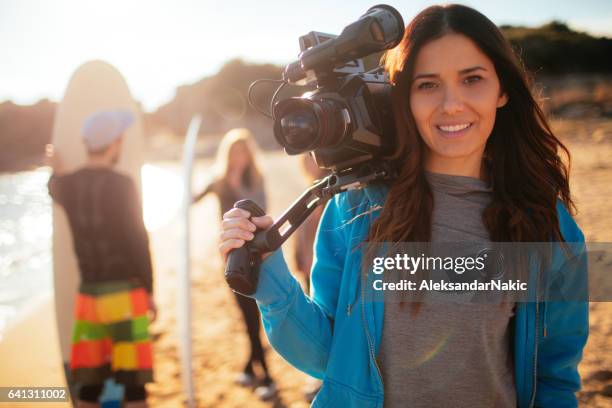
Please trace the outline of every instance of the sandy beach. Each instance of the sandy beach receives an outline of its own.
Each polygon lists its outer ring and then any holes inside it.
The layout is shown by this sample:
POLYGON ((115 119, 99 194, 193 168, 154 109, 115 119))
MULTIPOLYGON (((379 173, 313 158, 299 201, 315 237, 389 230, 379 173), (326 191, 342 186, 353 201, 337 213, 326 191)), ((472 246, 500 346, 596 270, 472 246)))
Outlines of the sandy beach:
MULTIPOLYGON (((24 318, 10 325, 8 329, 0 342, 0 352, 2 368, 0 372, 0 387, 26 386, 31 387, 65 387, 65 382, 56 327, 53 299, 51 295, 45 295, 33 301, 32 305, 25 313, 24 318)), ((57 408, 69 407, 69 403, 47 402, 38 404, 24 403, 6 403, 0 402, 0 407, 22 407, 34 405, 57 408)))

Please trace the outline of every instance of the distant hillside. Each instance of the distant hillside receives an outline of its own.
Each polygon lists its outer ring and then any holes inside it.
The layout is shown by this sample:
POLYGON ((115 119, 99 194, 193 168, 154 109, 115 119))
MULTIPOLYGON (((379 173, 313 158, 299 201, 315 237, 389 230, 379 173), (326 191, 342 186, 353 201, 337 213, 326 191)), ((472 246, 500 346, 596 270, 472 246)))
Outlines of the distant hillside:
MULTIPOLYGON (((524 61, 528 69, 535 73, 537 81, 544 86, 543 94, 547 99, 547 111, 555 115, 574 118, 587 117, 612 117, 612 39, 595 37, 569 29, 564 23, 554 21, 543 26, 534 28, 502 26, 502 30, 524 61)), ((251 128, 263 148, 272 148, 276 146, 272 136, 271 120, 258 113, 248 105, 247 96, 249 85, 257 79, 280 79, 284 67, 267 64, 250 64, 237 59, 227 62, 215 75, 203 78, 195 83, 178 87, 174 98, 151 113, 145 114, 145 131, 148 136, 166 132, 181 137, 185 132, 191 117, 197 112, 203 115, 202 134, 223 133, 233 127, 244 126, 251 128)), ((44 100, 32 106, 19 106, 10 102, 0 103, 0 171, 19 169, 38 162, 43 152, 44 144, 50 142, 55 103, 44 100)), ((267 111, 270 99, 277 84, 261 84, 254 93, 254 98, 258 106, 267 111)), ((288 86, 280 96, 284 97, 299 94, 305 90, 288 86)), ((379 56, 371 56, 366 60, 370 66, 377 61, 379 56)))
POLYGON ((534 28, 506 26, 500 26, 503 32, 522 58, 528 69, 537 74, 556 75, 560 74, 591 73, 612 73, 612 38, 596 38, 586 33, 572 31, 564 22, 554 21, 540 27, 534 28))
MULTIPOLYGON (((248 64, 237 58, 225 64, 218 73, 213 76, 204 78, 193 84, 179 87, 173 100, 157 109, 151 116, 149 121, 152 128, 160 125, 164 126, 174 133, 180 135, 184 134, 190 119, 196 113, 201 113, 203 117, 202 132, 207 133, 219 133, 238 126, 257 127, 261 126, 270 127, 271 121, 256 111, 248 104, 247 97, 250 84, 259 79, 281 79, 283 67, 276 66, 269 64, 248 64)), ((269 102, 278 84, 270 83, 264 83, 259 85, 254 89, 253 98, 258 107, 269 112, 269 102)), ((293 86, 293 94, 297 95, 302 93, 293 86)), ((282 95, 286 97, 292 88, 288 88, 282 95)))
POLYGON ((57 104, 45 99, 33 105, 27 106, 17 105, 11 102, 0 103, 0 171, 23 169, 40 162, 44 149, 44 145, 50 142, 55 111, 57 104))

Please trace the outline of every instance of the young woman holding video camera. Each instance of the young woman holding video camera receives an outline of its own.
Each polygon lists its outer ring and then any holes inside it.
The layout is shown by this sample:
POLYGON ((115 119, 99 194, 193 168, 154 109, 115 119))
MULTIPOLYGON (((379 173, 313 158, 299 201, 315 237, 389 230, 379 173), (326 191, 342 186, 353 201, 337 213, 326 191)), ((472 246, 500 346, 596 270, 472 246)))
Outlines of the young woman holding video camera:
MULTIPOLYGON (((430 6, 411 21, 400 44, 385 55, 385 66, 390 76, 397 127, 403 142, 399 175, 389 186, 372 185, 362 190, 338 194, 326 205, 317 235, 310 296, 306 296, 286 266, 281 250, 265 255, 255 295, 271 345, 294 366, 324 381, 313 407, 455 407, 576 406, 580 379, 577 369, 588 334, 588 304, 584 302, 530 302, 496 305, 441 305, 414 303, 408 306, 365 300, 360 276, 363 242, 448 242, 467 241, 512 242, 584 242, 584 236, 570 214, 574 208, 569 189, 569 172, 558 152, 570 154, 552 132, 531 91, 528 75, 498 28, 481 13, 462 5, 430 6)), ((223 256, 252 238, 256 227, 266 229, 274 221, 268 216, 249 219, 250 213, 234 208, 224 215, 221 249, 223 256)), ((546 271, 549 281, 572 288, 571 279, 559 279, 564 266, 546 271)))

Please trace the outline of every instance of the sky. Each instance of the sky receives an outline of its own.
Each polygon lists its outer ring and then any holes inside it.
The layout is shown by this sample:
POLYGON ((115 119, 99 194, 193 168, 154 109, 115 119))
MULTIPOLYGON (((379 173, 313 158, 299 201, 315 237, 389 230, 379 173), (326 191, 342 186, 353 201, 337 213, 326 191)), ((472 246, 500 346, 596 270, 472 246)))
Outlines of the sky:
MULTIPOLYGON (((355 20, 379 0, 311 0, 305 1, 281 0, 172 0, 0 0, 0 101, 11 100, 20 104, 31 104, 42 98, 60 101, 72 74, 79 65, 91 59, 102 59, 114 65, 125 76, 133 96, 142 103, 145 110, 150 111, 171 100, 178 86, 195 82, 205 76, 214 75, 225 62, 236 57, 255 64, 267 62, 283 65, 295 60, 299 52, 298 37, 311 31, 318 31, 339 34, 343 27, 355 20)), ((572 28, 612 38, 612 0, 504 0, 474 0, 461 2, 481 11, 497 24, 537 25, 556 19, 567 22, 572 28)), ((386 2, 400 11, 406 23, 422 9, 437 2, 404 0, 386 2)))

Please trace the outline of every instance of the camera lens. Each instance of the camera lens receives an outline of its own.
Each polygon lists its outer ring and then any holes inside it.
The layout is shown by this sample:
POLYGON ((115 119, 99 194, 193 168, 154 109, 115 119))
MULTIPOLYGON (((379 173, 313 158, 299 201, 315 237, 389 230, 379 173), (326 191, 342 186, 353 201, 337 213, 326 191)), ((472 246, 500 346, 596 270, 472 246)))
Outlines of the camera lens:
POLYGON ((332 147, 340 143, 347 132, 348 120, 345 116, 343 106, 334 100, 313 100, 305 98, 291 98, 278 102, 274 109, 275 116, 274 133, 276 139, 285 149, 288 154, 298 154, 320 148, 332 147))
POLYGON ((303 107, 298 107, 280 119, 280 125, 283 138, 289 146, 295 149, 305 149, 316 139, 319 129, 317 118, 313 110, 302 106, 303 107))

